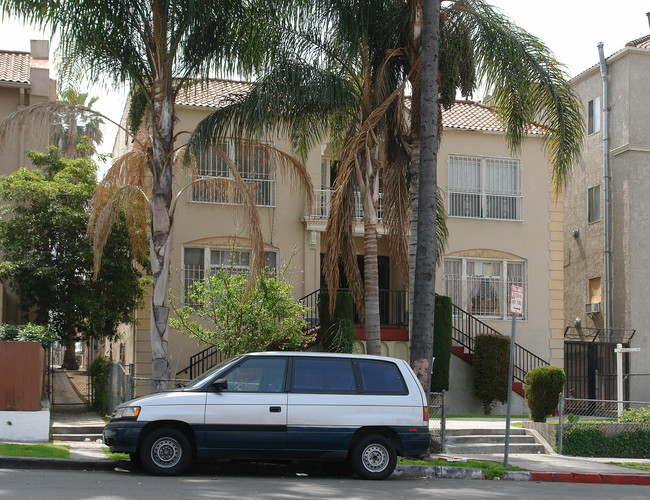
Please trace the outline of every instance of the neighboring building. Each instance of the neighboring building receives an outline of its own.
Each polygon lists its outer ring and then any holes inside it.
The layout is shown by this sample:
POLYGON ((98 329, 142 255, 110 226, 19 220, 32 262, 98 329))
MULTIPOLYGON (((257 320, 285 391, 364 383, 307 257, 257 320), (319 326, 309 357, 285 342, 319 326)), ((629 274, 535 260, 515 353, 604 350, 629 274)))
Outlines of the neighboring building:
MULTIPOLYGON (((439 155, 439 180, 446 197, 450 238, 443 265, 438 271, 437 290, 452 296, 455 304, 504 334, 510 334, 509 285, 516 284, 525 288, 525 313, 517 325, 517 342, 550 364, 563 365, 562 254, 562 201, 553 196, 550 168, 542 147, 542 130, 534 127, 526 136, 520 152, 511 158, 504 139, 505 133, 487 106, 462 100, 443 115, 444 134, 439 155)), ((296 298, 315 297, 323 282, 320 273, 323 237, 335 172, 329 146, 325 144, 310 153, 306 164, 315 189, 312 213, 306 213, 305 199, 291 180, 270 165, 258 163, 254 148, 249 151, 244 177, 257 186, 259 212, 263 224, 266 260, 279 268, 290 262, 289 279, 294 287, 296 298)), ((173 252, 171 258, 171 289, 177 303, 183 300, 183 286, 203 276, 211 267, 220 266, 233 245, 242 251, 236 265, 246 269, 250 258, 241 208, 230 203, 227 191, 215 188, 205 189, 190 188, 182 196, 176 212, 173 252)), ((391 265, 387 242, 379 237, 382 353, 408 359, 408 336, 405 286, 396 266, 391 265)), ((213 80, 191 92, 179 95, 176 111, 178 116, 177 131, 190 130, 230 93, 246 90, 248 83, 213 80)), ((149 312, 146 308, 138 312, 134 335, 123 335, 122 361, 135 364, 138 377, 151 374, 149 312)), ((190 365, 190 357, 205 348, 171 330, 168 347, 174 374, 190 365)), ((228 170, 221 161, 208 153, 197 158, 197 175, 227 178, 228 170)), ((471 369, 460 360, 458 383, 471 383, 471 369)), ((455 408, 480 411, 480 404, 470 395, 455 408)), ((122 154, 130 145, 122 131, 116 139, 115 154, 122 154)), ((268 137, 268 142, 289 153, 289 145, 284 137, 268 137)), ((360 255, 363 250, 363 228, 360 218, 354 229, 360 255)), ((176 192, 188 183, 190 176, 179 172, 176 177, 176 192)), ((362 352, 366 348, 360 339, 355 347, 362 352)), ((467 396, 467 385, 455 388, 467 396)), ((140 390, 148 390, 143 382, 140 390)))
MULTIPOLYGON (((650 239, 650 207, 648 203, 650 156, 650 34, 631 42, 606 59, 609 106, 609 146, 610 198, 611 292, 607 293, 605 234, 606 199, 604 169, 604 91, 600 65, 596 64, 573 79, 572 84, 582 99, 588 127, 583 156, 570 178, 565 193, 565 212, 564 227, 565 311, 567 371, 580 378, 582 382, 568 388, 572 395, 585 398, 616 399, 615 382, 616 365, 613 350, 617 342, 641 348, 641 352, 626 354, 625 372, 631 374, 625 398, 637 401, 650 401, 650 367, 647 360, 650 350, 650 309, 647 302, 650 295, 650 253, 646 250, 650 239), (607 316, 607 295, 611 296, 609 324, 607 316)), ((594 61, 599 59, 594 45, 594 61)))
MULTIPOLYGON (((0 49, 0 122, 20 108, 41 102, 54 102, 56 95, 56 87, 54 79, 50 79, 49 64, 49 42, 45 40, 31 40, 31 52, 4 51, 0 49)), ((31 165, 26 154, 29 150, 44 151, 49 144, 49 124, 43 122, 42 126, 32 127, 28 130, 17 130, 8 136, 0 148, 0 175, 8 175, 22 167, 31 165)), ((0 322, 22 323, 16 295, 3 282, 0 288, 0 322)))

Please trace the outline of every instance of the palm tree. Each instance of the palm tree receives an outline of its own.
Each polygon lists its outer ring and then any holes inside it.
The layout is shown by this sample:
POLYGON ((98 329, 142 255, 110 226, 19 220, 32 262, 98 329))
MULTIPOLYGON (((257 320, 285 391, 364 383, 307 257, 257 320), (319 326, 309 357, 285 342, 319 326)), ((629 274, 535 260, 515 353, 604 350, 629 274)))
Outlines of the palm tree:
POLYGON ((57 102, 65 106, 67 112, 55 116, 51 126, 51 141, 66 158, 77 159, 83 156, 89 156, 95 153, 96 147, 102 140, 103 135, 100 126, 105 122, 97 115, 80 112, 79 108, 91 108, 97 102, 98 97, 89 97, 89 93, 80 91, 73 85, 59 91, 57 102), (78 146, 83 143, 83 137, 86 143, 80 150, 78 146))
MULTIPOLYGON (((273 53, 275 33, 261 27, 267 17, 267 2, 253 0, 241 2, 210 0, 121 0, 58 2, 46 0, 0 0, 0 9, 41 26, 50 26, 58 31, 61 40, 59 50, 64 63, 63 70, 78 64, 92 81, 108 78, 114 84, 128 84, 132 91, 130 123, 132 131, 137 131, 145 114, 149 116, 145 133, 147 140, 135 139, 140 155, 130 158, 146 166, 151 177, 148 203, 150 262, 153 280, 151 310, 152 374, 157 381, 151 385, 153 390, 165 389, 170 370, 167 349, 169 307, 168 303, 169 259, 173 234, 172 184, 177 135, 175 131, 175 99, 188 80, 207 76, 210 71, 236 71, 245 74, 273 53)), ((98 218, 105 236, 116 205, 130 198, 123 194, 123 189, 92 207, 102 212, 98 218)), ((280 10, 284 5, 272 6, 273 13, 280 10)), ((100 245, 106 238, 98 237, 94 241, 100 245)), ((145 192, 130 188, 134 192, 145 192)))
MULTIPOLYGON (((580 156, 584 135, 584 127, 580 102, 570 85, 564 68, 555 58, 543 42, 515 25, 483 0, 457 0, 440 7, 439 28, 434 19, 428 18, 427 35, 430 52, 421 54, 431 63, 437 56, 439 74, 436 79, 435 68, 429 67, 427 91, 432 89, 431 79, 439 81, 440 86, 437 90, 438 106, 447 107, 453 103, 457 90, 469 96, 479 83, 491 97, 495 112, 505 125, 508 144, 512 151, 518 150, 528 127, 535 121, 546 128, 544 145, 551 162, 556 192, 561 191, 572 168, 580 156)), ((430 286, 417 283, 413 292, 415 313, 411 333, 411 361, 425 390, 429 391, 430 363, 432 354, 433 296, 430 286)), ((410 244, 417 251, 416 278, 430 279, 417 269, 431 269, 430 260, 435 237, 421 218, 417 227, 417 237, 411 239, 410 244), (427 238, 420 244, 420 238, 427 238)), ((429 135, 426 161, 427 169, 420 173, 420 195, 424 184, 428 187, 436 184, 437 140, 435 135, 429 135)), ((428 122, 421 124, 421 130, 431 133, 441 128, 438 114, 423 107, 419 115, 428 122)), ((414 96, 424 89, 425 81, 417 74, 412 80, 414 96)), ((413 29, 420 22, 419 13, 424 5, 420 0, 413 2, 415 11, 413 29)), ((435 16, 438 0, 426 0, 425 4, 431 16, 435 16)), ((411 150, 419 149, 419 122, 411 137, 416 139, 411 150)), ((430 211, 434 205, 429 191, 424 212, 430 211)), ((411 161, 411 169, 418 169, 418 161, 411 161)), ((410 251, 410 258, 415 257, 416 252, 410 251)), ((417 60, 414 53, 409 60, 417 60)), ((412 45, 419 51, 418 44, 412 45)))
MULTIPOLYGON (((383 0, 359 1, 324 0, 313 3, 311 11, 303 13, 300 25, 284 31, 284 51, 248 94, 237 99, 229 106, 218 110, 200 124, 195 131, 195 148, 208 144, 233 129, 236 135, 259 134, 279 126, 291 136, 295 152, 302 157, 320 141, 329 138, 340 158, 325 238, 324 270, 329 289, 335 291, 339 284, 339 259, 343 261, 344 270, 366 327, 367 352, 380 355, 379 291, 378 286, 377 232, 380 177, 383 183, 385 222, 403 236, 405 210, 398 200, 405 197, 407 159, 397 133, 407 123, 404 108, 404 89, 406 82, 399 47, 404 45, 405 28, 408 24, 408 7, 404 2, 383 0), (356 258, 356 247, 352 230, 355 191, 360 194, 363 208, 364 240, 364 280, 362 284, 356 258)), ((335 296, 332 292, 330 301, 333 308, 335 296)))

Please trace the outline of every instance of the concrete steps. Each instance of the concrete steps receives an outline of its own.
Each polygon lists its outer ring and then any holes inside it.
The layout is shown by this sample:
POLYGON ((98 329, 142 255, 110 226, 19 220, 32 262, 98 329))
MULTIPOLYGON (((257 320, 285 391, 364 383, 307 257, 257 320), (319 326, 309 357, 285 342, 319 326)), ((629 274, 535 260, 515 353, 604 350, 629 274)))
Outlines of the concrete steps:
POLYGON ((96 441, 102 437, 103 430, 105 423, 96 413, 88 412, 84 413, 60 412, 51 415, 51 429, 50 433, 52 441, 96 441))
MULTIPOLYGON (((466 429, 448 429, 446 432, 446 452, 458 455, 503 453, 505 449, 505 429, 487 428, 470 428, 466 429)), ((531 434, 527 433, 526 429, 514 428, 510 428, 509 453, 513 454, 520 453, 533 454, 538 453, 545 454, 545 447, 531 434)))

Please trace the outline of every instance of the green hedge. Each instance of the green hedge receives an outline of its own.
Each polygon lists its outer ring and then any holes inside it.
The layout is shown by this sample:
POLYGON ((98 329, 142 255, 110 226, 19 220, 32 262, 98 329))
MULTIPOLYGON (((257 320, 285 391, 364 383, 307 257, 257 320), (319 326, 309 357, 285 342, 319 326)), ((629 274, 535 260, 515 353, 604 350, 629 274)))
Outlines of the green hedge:
POLYGON ((605 436, 600 425, 596 424, 579 424, 571 427, 564 431, 562 453, 566 455, 592 457, 650 458, 650 428, 646 427, 625 431, 616 436, 605 436))
POLYGON ((475 338, 473 361, 474 383, 474 391, 477 398, 482 402, 484 414, 490 414, 495 400, 506 404, 508 395, 508 370, 510 351, 510 337, 494 334, 479 334, 475 338))
POLYGON ((353 348, 354 338, 353 305, 353 296, 348 292, 337 292, 336 297, 336 309, 330 318, 329 307, 329 292, 319 292, 318 301, 318 310, 320 321, 322 351, 329 352, 338 352, 351 353, 353 348))
POLYGON ((106 412, 108 406, 109 374, 109 368, 110 362, 107 358, 100 356, 95 359, 91 365, 90 370, 92 389, 91 409, 97 411, 106 412))
POLYGON ((552 414, 558 405, 559 395, 562 391, 566 380, 565 374, 563 370, 554 366, 539 366, 527 372, 524 378, 525 386, 525 398, 529 408, 531 419, 536 422, 545 422, 547 416, 552 414))
POLYGON ((451 352, 452 340, 452 302, 450 297, 444 296, 436 295, 435 304, 433 356, 435 357, 431 382, 431 392, 440 392, 443 390, 449 390, 449 376, 451 352))

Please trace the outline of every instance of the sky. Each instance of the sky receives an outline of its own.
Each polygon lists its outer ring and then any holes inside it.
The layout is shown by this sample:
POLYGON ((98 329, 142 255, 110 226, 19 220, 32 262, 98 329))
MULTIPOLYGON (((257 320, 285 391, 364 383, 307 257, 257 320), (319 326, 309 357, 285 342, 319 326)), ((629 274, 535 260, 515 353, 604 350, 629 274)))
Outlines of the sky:
MULTIPOLYGON (((623 48, 627 42, 650 33, 650 29, 646 13, 650 11, 650 0, 536 0, 492 0, 491 4, 500 9, 518 25, 544 41, 560 61, 566 65, 569 76, 574 76, 598 63, 597 43, 603 41, 606 57, 623 48)), ((43 33, 14 19, 0 20, 0 49, 29 51, 29 39, 50 39, 50 33, 43 33)), ((116 121, 120 118, 126 95, 124 90, 110 91, 102 87, 89 88, 91 95, 100 97, 94 108, 116 121)), ((104 144, 99 148, 100 152, 111 152, 117 130, 115 126, 104 126, 104 144)), ((56 37, 52 43, 52 50, 56 45, 56 37)))

